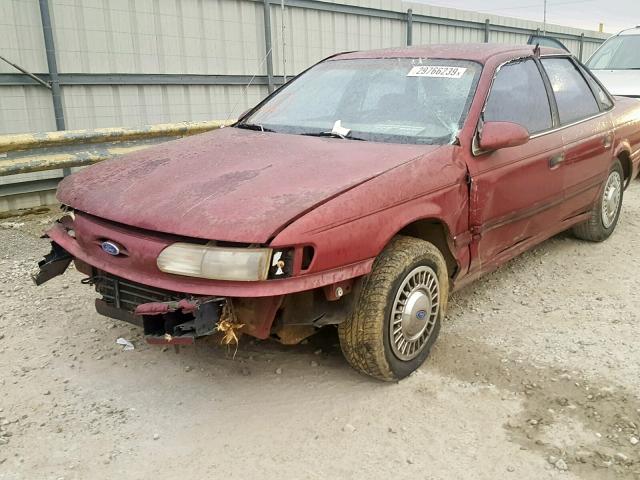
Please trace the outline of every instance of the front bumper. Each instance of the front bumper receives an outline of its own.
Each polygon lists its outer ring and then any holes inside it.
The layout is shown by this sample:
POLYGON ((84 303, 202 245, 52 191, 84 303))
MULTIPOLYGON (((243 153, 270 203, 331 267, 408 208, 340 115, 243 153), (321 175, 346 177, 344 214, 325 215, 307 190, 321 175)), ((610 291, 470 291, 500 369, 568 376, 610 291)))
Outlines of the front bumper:
POLYGON ((257 338, 264 339, 268 337, 277 312, 283 301, 284 295, 250 298, 234 298, 215 296, 201 296, 156 288, 118 277, 94 267, 72 256, 53 241, 52 250, 39 265, 39 271, 32 275, 34 282, 39 285, 58 275, 62 275, 73 259, 77 270, 87 276, 81 283, 94 286, 96 291, 102 297, 95 300, 96 311, 102 315, 136 325, 143 328, 147 342, 155 344, 192 344, 197 337, 209 335, 215 332, 221 320, 226 320, 228 324, 243 326, 242 331, 257 338), (225 318, 223 318, 224 307, 229 307, 225 318))
POLYGON ((96 300, 96 310, 103 315, 143 327, 149 343, 192 343, 196 337, 212 333, 216 327, 236 328, 261 340, 273 335, 286 343, 307 334, 324 325, 341 323, 352 307, 354 295, 348 295, 346 300, 341 298, 344 293, 350 292, 355 278, 370 272, 373 258, 337 269, 282 279, 254 282, 222 281, 168 274, 159 270, 156 264, 157 256, 166 246, 183 239, 159 233, 129 228, 77 212, 74 219, 70 216, 65 217, 45 234, 52 240, 52 251, 39 265, 41 270, 33 278, 39 284, 63 273, 73 259, 77 270, 87 276, 82 282, 93 285, 102 298, 96 300), (121 248, 119 253, 109 254, 100 247, 107 240, 117 243, 121 248))
POLYGON ((93 274, 82 282, 95 285, 96 291, 103 297, 95 301, 96 311, 102 315, 131 323, 142 327, 147 341, 154 344, 192 344, 197 337, 209 335, 215 332, 227 299, 216 297, 191 298, 186 299, 179 293, 160 290, 132 282, 92 269, 93 274))

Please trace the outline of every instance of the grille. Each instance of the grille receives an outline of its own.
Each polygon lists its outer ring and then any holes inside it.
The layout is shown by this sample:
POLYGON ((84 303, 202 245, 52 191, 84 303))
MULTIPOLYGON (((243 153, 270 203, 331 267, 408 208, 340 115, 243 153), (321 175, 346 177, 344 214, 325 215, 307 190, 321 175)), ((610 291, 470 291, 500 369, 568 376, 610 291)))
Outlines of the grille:
POLYGON ((117 308, 129 311, 134 311, 137 306, 141 304, 153 302, 159 302, 178 301, 186 295, 159 289, 117 277, 102 271, 98 271, 96 276, 90 278, 88 283, 95 284, 96 291, 101 294, 105 302, 117 308))

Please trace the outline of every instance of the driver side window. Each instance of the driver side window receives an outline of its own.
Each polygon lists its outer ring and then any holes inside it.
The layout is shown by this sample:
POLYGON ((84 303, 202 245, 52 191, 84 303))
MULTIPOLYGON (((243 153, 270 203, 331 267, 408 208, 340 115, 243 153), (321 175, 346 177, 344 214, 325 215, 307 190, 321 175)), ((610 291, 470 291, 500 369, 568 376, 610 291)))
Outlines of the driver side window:
POLYGON ((521 60, 504 65, 499 71, 494 81, 484 112, 484 121, 502 121, 520 124, 528 130, 531 135, 551 128, 553 123, 550 104, 542 77, 534 60, 529 59, 524 61, 521 60))

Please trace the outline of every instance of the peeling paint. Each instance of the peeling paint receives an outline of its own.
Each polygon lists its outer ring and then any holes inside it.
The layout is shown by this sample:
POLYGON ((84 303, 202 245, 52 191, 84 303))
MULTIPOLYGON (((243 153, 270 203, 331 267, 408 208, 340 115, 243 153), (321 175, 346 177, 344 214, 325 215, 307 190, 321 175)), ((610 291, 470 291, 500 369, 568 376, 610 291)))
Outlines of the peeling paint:
POLYGON ((344 141, 337 139, 258 132, 233 128, 226 128, 162 144, 119 158, 115 158, 79 172, 62 181, 58 190, 58 199, 63 203, 93 215, 136 227, 191 237, 245 243, 265 243, 278 231, 300 215, 368 180, 404 164, 411 164, 426 154, 437 150, 439 146, 344 141))

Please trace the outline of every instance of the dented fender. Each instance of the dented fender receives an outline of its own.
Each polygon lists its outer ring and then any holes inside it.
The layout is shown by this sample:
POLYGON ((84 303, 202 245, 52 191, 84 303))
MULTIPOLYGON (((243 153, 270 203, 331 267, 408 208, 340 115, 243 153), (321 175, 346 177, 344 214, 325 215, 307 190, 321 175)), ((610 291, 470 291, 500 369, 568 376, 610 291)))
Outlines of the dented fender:
POLYGON ((459 145, 445 145, 434 151, 425 151, 420 157, 386 172, 323 204, 293 222, 275 237, 270 245, 277 247, 293 242, 313 245, 315 249, 314 269, 333 269, 346 259, 351 262, 376 257, 394 236, 409 224, 421 220, 432 220, 442 224, 449 233, 448 243, 460 269, 465 270, 468 264, 468 246, 453 239, 468 230, 468 201, 467 170, 459 145), (397 184, 400 177, 404 180, 402 185, 397 184))

